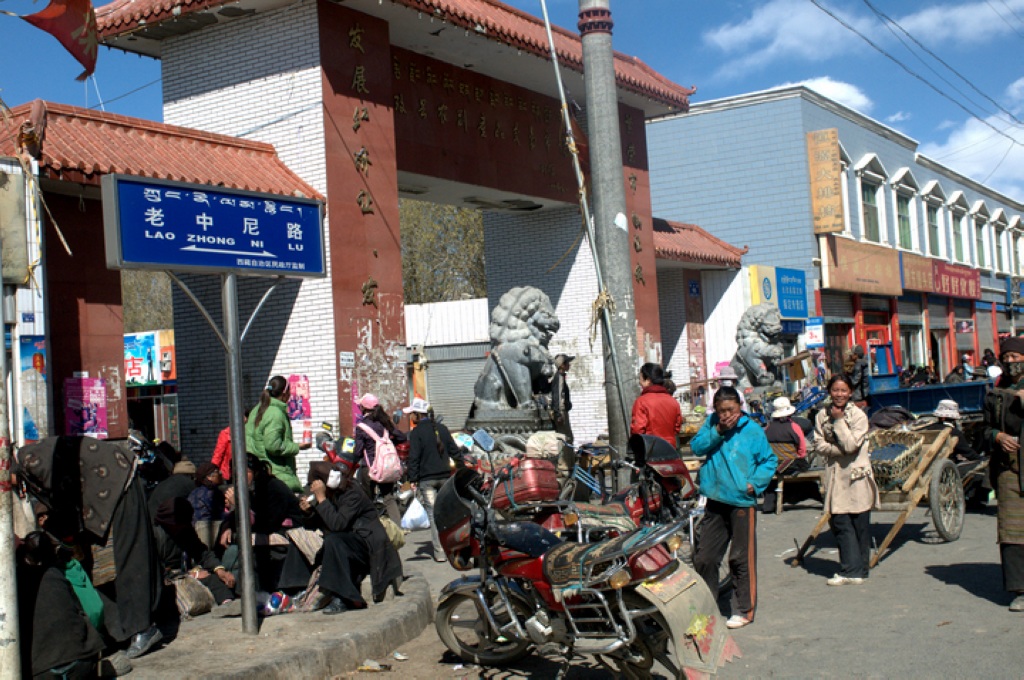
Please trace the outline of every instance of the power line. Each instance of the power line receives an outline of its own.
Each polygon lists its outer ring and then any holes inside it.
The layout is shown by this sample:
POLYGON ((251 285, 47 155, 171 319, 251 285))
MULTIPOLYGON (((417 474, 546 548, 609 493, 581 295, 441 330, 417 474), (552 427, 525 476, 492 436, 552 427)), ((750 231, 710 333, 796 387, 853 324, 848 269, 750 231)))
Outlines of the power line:
MULTIPOLYGON (((1009 117, 1018 124, 1024 125, 1024 123, 1015 117, 1013 113, 1003 107, 992 98, 978 88, 967 78, 936 54, 920 42, 901 25, 876 8, 869 0, 863 0, 864 4, 873 12, 884 20, 898 29, 926 53, 941 64, 964 82, 972 89, 1009 117)), ((951 83, 940 76, 943 81, 953 87, 951 83)), ((967 96, 957 90, 962 96, 967 96)))
POLYGON ((999 168, 1008 157, 1013 148, 1013 143, 1007 147, 1006 151, 1000 160, 993 168, 989 173, 980 183, 985 184, 999 168))
POLYGON ((1001 4, 1006 8, 1008 12, 1018 20, 1024 26, 1024 19, 1021 18, 1005 0, 1000 0, 1001 4))
POLYGON ((875 43, 851 25, 824 6, 817 0, 809 1, 845 28, 858 36, 874 49, 890 60, 911 76, 919 81, 981 123, 1010 140, 1015 144, 1020 144, 1015 139, 971 111, 917 73, 912 70, 895 57, 875 43))
POLYGON ((96 108, 124 98, 136 93, 142 90, 160 82, 160 79, 156 79, 134 89, 95 105, 88 107, 90 109, 96 109, 96 108))
MULTIPOLYGON (((985 0, 986 3, 992 10, 1004 23, 1021 37, 1024 38, 1024 34, 1009 22, 989 0, 985 0)), ((1002 3, 1006 6, 1005 2, 1002 3)), ((1006 9, 1009 9, 1008 5, 1006 9)))

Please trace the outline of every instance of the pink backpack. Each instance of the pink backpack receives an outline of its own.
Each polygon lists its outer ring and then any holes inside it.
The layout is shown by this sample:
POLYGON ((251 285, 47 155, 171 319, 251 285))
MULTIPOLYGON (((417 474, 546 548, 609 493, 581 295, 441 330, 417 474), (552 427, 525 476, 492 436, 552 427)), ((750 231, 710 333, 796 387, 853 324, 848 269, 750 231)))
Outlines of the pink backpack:
POLYGON ((393 483, 401 479, 403 472, 401 460, 393 443, 386 429, 383 436, 378 435, 371 427, 364 423, 359 423, 358 427, 368 434, 375 442, 375 458, 371 466, 368 460, 368 456, 364 450, 364 458, 369 468, 369 478, 378 483, 393 483))

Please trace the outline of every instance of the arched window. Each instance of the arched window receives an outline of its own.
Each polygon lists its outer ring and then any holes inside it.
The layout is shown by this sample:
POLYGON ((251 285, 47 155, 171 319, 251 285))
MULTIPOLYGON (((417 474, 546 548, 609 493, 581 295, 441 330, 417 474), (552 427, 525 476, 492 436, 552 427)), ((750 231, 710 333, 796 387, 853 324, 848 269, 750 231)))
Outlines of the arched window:
POLYGON ((887 225, 885 218, 885 194, 883 190, 887 175, 885 169, 875 154, 867 154, 855 167, 858 187, 860 223, 861 227, 860 236, 862 240, 878 243, 888 243, 887 225))

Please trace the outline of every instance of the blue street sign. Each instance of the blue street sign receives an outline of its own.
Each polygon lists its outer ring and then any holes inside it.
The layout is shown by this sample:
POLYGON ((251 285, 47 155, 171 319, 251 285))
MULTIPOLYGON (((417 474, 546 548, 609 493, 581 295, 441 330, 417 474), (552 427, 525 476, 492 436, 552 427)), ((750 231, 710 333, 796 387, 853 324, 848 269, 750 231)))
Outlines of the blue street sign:
POLYGON ((104 223, 108 267, 114 269, 142 268, 205 273, 234 273, 250 275, 321 277, 326 273, 324 254, 321 204, 316 200, 120 175, 105 175, 102 180, 104 223))

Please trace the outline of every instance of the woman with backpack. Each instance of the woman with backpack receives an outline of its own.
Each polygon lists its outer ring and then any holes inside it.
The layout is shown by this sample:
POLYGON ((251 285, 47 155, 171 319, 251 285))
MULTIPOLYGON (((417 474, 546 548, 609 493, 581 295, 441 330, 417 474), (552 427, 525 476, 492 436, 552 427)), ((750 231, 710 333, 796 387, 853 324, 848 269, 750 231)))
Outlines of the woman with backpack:
POLYGON ((406 435, 396 428, 391 418, 381 406, 378 399, 375 395, 368 393, 361 396, 358 402, 362 415, 354 430, 354 458, 359 461, 359 468, 356 474, 356 479, 362 487, 368 498, 372 501, 379 490, 388 517, 398 525, 401 521, 401 515, 395 495, 396 482, 379 482, 371 479, 370 471, 375 461, 378 441, 390 441, 392 445, 407 441, 406 435))

